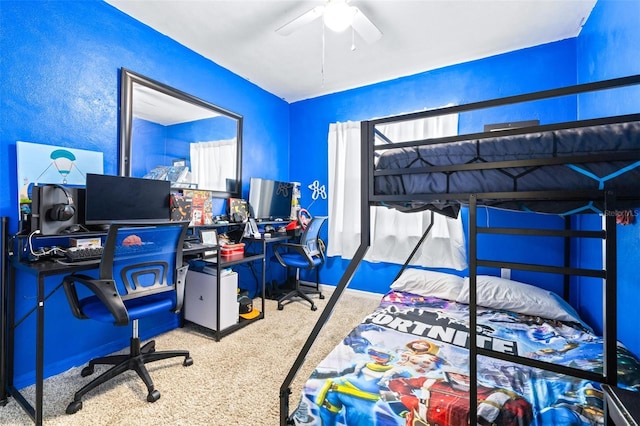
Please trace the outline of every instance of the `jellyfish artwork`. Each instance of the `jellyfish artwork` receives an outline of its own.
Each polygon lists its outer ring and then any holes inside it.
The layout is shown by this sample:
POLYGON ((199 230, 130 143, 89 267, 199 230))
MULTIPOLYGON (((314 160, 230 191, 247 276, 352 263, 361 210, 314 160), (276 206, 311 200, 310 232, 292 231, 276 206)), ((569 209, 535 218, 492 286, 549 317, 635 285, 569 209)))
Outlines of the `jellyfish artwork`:
POLYGON ((54 165, 62 177, 62 183, 65 184, 67 183, 67 177, 70 173, 74 167, 74 163, 76 159, 75 155, 69 151, 62 149, 57 149, 51 152, 50 157, 54 165))

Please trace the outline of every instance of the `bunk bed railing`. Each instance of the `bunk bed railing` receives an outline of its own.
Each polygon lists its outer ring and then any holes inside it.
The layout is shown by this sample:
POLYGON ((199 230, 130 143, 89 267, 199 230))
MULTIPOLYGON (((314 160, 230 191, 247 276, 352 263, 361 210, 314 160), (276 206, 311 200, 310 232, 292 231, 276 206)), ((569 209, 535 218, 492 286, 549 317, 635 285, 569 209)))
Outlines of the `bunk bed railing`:
MULTIPOLYGON (((593 82, 580 84, 559 88, 544 90, 525 94, 515 95, 494 99, 444 107, 435 109, 370 120, 367 123, 373 127, 377 125, 403 121, 411 121, 417 119, 464 112, 507 105, 522 103, 584 93, 594 92, 604 90, 636 85, 640 84, 640 74, 636 75, 593 82)), ((507 130, 504 132, 509 132, 512 130, 507 130)))
MULTIPOLYGON (((640 114, 624 114, 620 115, 565 122, 523 127, 501 130, 497 133, 493 131, 487 132, 468 133, 442 137, 437 137, 406 142, 394 142, 385 137, 385 145, 374 145, 374 151, 382 151, 392 149, 442 144, 468 140, 479 140, 501 136, 509 136, 520 135, 537 132, 542 132, 562 130, 612 124, 617 124, 640 120, 640 114)), ((437 115, 445 115, 442 112, 437 115)), ((441 111, 444 109, 438 109, 437 111, 441 111)), ((381 135, 377 131, 376 135, 381 135)))

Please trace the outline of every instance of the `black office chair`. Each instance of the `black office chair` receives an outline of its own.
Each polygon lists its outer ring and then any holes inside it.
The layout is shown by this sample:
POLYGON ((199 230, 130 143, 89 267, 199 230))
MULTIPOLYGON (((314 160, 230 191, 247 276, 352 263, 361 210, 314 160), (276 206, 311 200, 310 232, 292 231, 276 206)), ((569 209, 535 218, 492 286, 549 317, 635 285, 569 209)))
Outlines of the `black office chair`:
POLYGON ((327 218, 315 216, 308 224, 300 238, 300 244, 288 243, 279 243, 274 245, 273 249, 275 257, 282 266, 286 267, 288 272, 290 268, 296 268, 294 289, 278 299, 278 311, 283 309, 283 302, 289 301, 293 298, 298 297, 308 301, 311 305, 311 310, 315 311, 318 308, 308 294, 319 294, 322 300, 323 296, 319 289, 319 268, 325 261, 324 248, 319 236, 320 231, 327 218), (303 291, 300 287, 300 269, 315 269, 316 273, 316 290, 310 291, 303 291))
POLYGON ((155 342, 151 340, 141 347, 138 335, 138 319, 166 311, 179 312, 182 307, 185 281, 188 266, 182 266, 182 249, 188 222, 164 222, 152 224, 110 224, 101 260, 98 279, 82 274, 75 274, 64 277, 63 286, 73 314, 80 319, 89 319, 112 323, 117 326, 133 325, 129 354, 107 356, 94 359, 80 372, 83 377, 93 374, 95 365, 113 365, 110 369, 98 376, 75 393, 74 400, 66 409, 67 414, 74 414, 82 408, 82 397, 91 390, 126 371, 135 370, 148 389, 147 401, 154 402, 160 398, 160 393, 155 388, 145 364, 151 362, 174 357, 184 357, 183 366, 189 366, 194 363, 188 351, 155 351, 155 342), (91 291, 91 295, 80 298, 78 293, 85 290, 77 287, 83 287, 91 291))

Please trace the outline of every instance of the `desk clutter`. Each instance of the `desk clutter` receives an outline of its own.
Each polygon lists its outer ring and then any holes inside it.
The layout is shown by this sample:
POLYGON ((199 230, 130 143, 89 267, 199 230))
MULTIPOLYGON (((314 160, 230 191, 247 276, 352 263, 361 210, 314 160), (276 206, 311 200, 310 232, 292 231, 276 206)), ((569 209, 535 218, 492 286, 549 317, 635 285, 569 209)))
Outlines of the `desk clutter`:
POLYGON ((183 190, 173 190, 170 195, 170 217, 172 221, 190 221, 189 226, 200 226, 223 225, 231 223, 242 223, 246 222, 249 216, 249 207, 246 200, 238 198, 229 198, 227 202, 227 210, 228 214, 214 214, 215 197, 211 191, 201 190, 181 189, 183 190))
POLYGON ((245 243, 236 243, 234 244, 228 244, 224 245, 220 248, 221 256, 223 257, 227 257, 240 256, 244 254, 245 247, 245 243))

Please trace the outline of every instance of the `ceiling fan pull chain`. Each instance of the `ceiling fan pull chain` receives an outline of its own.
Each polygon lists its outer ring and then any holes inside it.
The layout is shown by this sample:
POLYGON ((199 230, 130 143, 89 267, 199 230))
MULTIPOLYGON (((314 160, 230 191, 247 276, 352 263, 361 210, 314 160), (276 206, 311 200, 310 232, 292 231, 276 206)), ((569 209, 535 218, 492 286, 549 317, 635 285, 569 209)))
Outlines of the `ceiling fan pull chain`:
POLYGON ((353 26, 351 28, 352 36, 351 51, 355 51, 356 50, 355 39, 355 30, 353 26))
POLYGON ((325 58, 325 25, 322 25, 322 57, 321 62, 322 60, 321 67, 321 87, 324 87, 324 78, 325 58))

